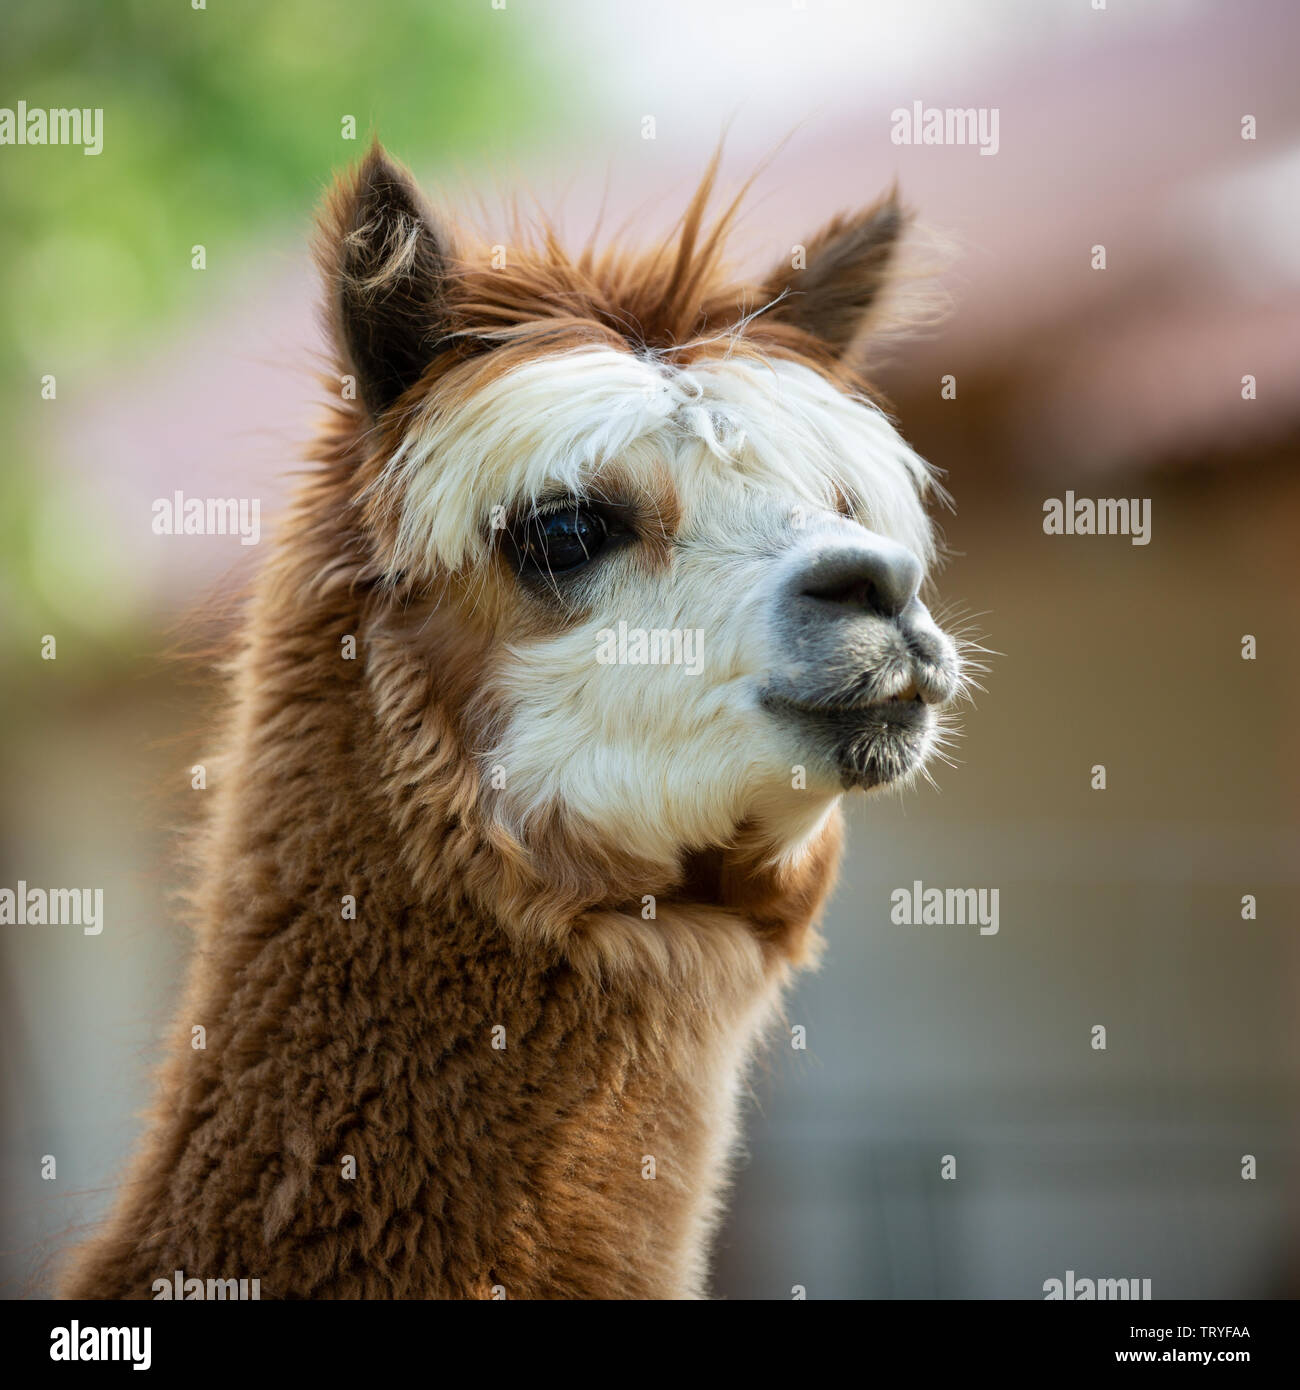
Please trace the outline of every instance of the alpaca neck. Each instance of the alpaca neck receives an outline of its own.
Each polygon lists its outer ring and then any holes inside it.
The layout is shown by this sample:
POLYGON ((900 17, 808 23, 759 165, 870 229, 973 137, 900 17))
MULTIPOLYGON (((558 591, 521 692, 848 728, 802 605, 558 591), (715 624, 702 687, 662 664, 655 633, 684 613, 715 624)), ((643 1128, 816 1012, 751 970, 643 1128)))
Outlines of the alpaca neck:
POLYGON ((160 1277, 260 1278, 263 1297, 687 1297, 701 1295, 745 1062, 792 962, 807 952, 810 922, 830 881, 837 825, 795 875, 765 867, 754 847, 697 858, 672 882, 622 885, 659 894, 653 921, 609 895, 572 906, 580 865, 543 878, 473 825, 475 770, 463 754, 454 719, 463 661, 411 663, 414 640, 453 640, 433 631, 439 613, 410 613, 405 628, 367 627, 346 568, 332 575, 319 554, 266 576, 239 664, 225 755, 213 762, 196 905, 199 947, 153 1127, 107 1232, 85 1250, 65 1290, 73 1296, 146 1297, 160 1277), (360 659, 341 659, 345 637, 359 633, 360 659), (206 1028, 206 1047, 192 1047, 194 1024, 206 1028))

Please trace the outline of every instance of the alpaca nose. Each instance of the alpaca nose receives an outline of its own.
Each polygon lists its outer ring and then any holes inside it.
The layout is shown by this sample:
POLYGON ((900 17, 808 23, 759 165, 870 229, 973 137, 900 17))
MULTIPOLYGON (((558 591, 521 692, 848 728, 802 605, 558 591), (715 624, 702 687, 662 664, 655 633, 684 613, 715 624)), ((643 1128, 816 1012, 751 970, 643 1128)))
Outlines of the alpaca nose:
POLYGON ((892 620, 904 612, 917 596, 922 578, 922 563, 910 549, 885 537, 871 536, 871 540, 833 547, 814 556, 793 578, 793 593, 800 598, 812 599, 820 605, 828 605, 826 617, 837 611, 844 616, 870 615, 892 620))

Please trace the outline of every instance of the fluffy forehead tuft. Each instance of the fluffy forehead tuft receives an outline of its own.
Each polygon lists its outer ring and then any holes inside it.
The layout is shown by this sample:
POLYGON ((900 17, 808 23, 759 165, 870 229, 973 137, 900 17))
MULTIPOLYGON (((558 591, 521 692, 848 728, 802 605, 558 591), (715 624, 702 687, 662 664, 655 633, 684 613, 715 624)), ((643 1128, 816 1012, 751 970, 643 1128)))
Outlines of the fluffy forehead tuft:
POLYGON ((606 469, 635 478, 638 467, 665 469, 677 489, 683 516, 689 518, 701 462, 730 484, 760 490, 791 507, 832 508, 836 489, 848 500, 861 524, 905 543, 929 564, 934 540, 920 501, 934 486, 931 471, 875 404, 837 388, 813 368, 789 359, 730 354, 678 366, 653 355, 596 346, 536 358, 473 389, 472 380, 435 391, 410 426, 377 485, 398 509, 395 567, 422 571, 459 570, 486 557, 495 519, 555 495, 599 493, 606 469))

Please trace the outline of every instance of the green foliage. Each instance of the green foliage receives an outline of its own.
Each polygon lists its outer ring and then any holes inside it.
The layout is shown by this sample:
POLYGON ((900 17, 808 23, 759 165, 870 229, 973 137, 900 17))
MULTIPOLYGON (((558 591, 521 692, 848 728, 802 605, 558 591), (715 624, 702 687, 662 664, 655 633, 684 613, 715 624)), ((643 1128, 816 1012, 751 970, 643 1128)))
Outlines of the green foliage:
POLYGON ((375 6, 350 0, 214 1, 198 12, 185 0, 61 4, 44 1, 8 8, 0 60, 0 88, 8 105, 104 108, 104 152, 92 158, 76 147, 0 147, 0 195, 5 211, 0 309, 22 357, 4 367, 46 368, 51 355, 79 360, 119 347, 123 336, 204 288, 188 273, 191 244, 207 245, 210 265, 233 254, 278 216, 309 209, 333 170, 357 156, 372 130, 412 163, 431 163, 466 153, 506 125, 521 95, 523 59, 514 51, 509 11, 494 11, 486 0, 392 0, 375 6), (356 119, 357 140, 341 138, 343 116, 356 119))
POLYGON ((420 168, 491 156, 496 138, 517 146, 521 112, 535 108, 538 92, 511 13, 482 0, 213 0, 198 11, 186 0, 43 0, 6 6, 0 24, 0 103, 11 108, 103 108, 103 150, 92 157, 76 146, 0 146, 0 415, 6 425, 0 485, 0 596, 32 595, 43 565, 37 511, 52 482, 39 458, 27 469, 25 455, 43 451, 40 435, 82 388, 180 310, 220 301, 231 282, 228 270, 277 243, 302 246, 312 207, 336 170, 359 157, 373 131, 400 157, 420 168), (59 403, 40 402, 40 376, 51 371, 59 377, 59 403), (194 244, 206 247, 206 274, 189 269, 194 244), (342 136, 346 116, 355 117, 356 139, 342 136))

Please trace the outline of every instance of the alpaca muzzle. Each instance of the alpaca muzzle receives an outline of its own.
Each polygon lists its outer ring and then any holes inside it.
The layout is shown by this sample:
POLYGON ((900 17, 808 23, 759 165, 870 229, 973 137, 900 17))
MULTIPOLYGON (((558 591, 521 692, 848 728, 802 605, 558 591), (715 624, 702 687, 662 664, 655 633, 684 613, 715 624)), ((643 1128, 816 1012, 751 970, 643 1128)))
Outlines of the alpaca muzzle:
POLYGON ((764 709, 793 728, 796 738, 819 761, 832 767, 844 787, 872 788, 918 771, 933 746, 938 711, 956 697, 962 684, 955 644, 937 627, 918 595, 923 577, 921 561, 903 545, 855 526, 852 536, 825 538, 803 547, 794 555, 773 600, 772 625, 776 658, 760 693, 764 709))

